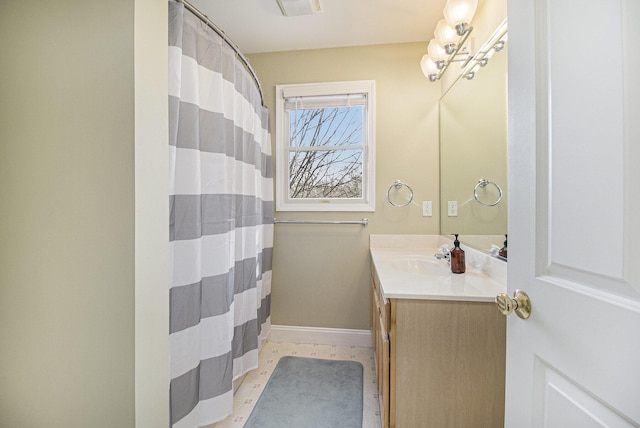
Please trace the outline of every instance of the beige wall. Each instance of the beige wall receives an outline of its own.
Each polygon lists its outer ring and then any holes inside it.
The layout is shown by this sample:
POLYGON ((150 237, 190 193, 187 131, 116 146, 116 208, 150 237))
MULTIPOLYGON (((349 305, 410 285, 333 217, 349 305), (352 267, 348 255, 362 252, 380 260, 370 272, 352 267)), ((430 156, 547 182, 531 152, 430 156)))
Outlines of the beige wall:
POLYGON ((438 202, 439 198, 438 122, 437 107, 441 86, 429 82, 421 73, 419 62, 426 49, 426 43, 399 44, 258 54, 248 56, 260 79, 271 114, 271 130, 275 131, 275 84, 372 79, 376 81, 376 211, 372 213, 315 213, 277 212, 276 217, 284 219, 369 219, 369 226, 276 225, 275 232, 272 295, 272 324, 285 325, 369 329, 369 275, 370 269, 368 249, 369 234, 386 233, 411 234, 439 234, 438 202), (386 190, 397 178, 413 186, 416 204, 401 208, 392 207, 386 201, 386 190), (424 199, 433 201, 433 217, 422 217, 421 203, 424 199))
MULTIPOLYGON (((2 78, 0 82, 0 235, 2 239, 0 266, 0 427, 132 427, 135 423, 135 388, 148 388, 148 379, 136 377, 136 319, 154 313, 165 302, 166 278, 157 279, 158 291, 144 291, 146 309, 135 303, 136 280, 152 280, 136 272, 135 254, 147 254, 149 263, 162 264, 162 249, 144 253, 144 243, 134 244, 135 223, 143 220, 144 214, 136 215, 136 208, 142 208, 144 193, 157 186, 166 186, 166 174, 154 176, 158 184, 145 186, 135 181, 134 141, 152 136, 142 128, 145 121, 135 117, 134 94, 136 103, 153 102, 166 103, 165 85, 157 88, 158 96, 151 100, 134 93, 134 0, 120 0, 109 2, 61 1, 0 2, 0 36, 2 41, 2 78)), ((141 412, 141 426, 166 426, 167 387, 167 364, 155 363, 156 376, 165 380, 163 389, 153 392, 150 400, 163 404, 155 425, 141 412)), ((166 359, 167 323, 140 330, 155 336, 145 346, 159 360, 166 359)), ((155 35, 150 49, 158 55, 158 45, 166 51, 166 17, 163 30, 149 28, 155 35)), ((157 126, 156 143, 166 147, 166 128, 162 129, 162 120, 149 120, 144 126, 157 126)), ((166 3, 141 4, 141 10, 162 18, 166 3)), ((147 155, 152 163, 162 158, 157 147, 149 152, 141 146, 136 154, 147 155)), ((152 195, 156 208, 166 203, 166 192, 161 203, 152 195)), ((153 63, 166 65, 157 55, 153 63)), ((162 77, 153 76, 153 82, 163 82, 162 77)), ((166 209, 156 214, 166 219, 166 209)))

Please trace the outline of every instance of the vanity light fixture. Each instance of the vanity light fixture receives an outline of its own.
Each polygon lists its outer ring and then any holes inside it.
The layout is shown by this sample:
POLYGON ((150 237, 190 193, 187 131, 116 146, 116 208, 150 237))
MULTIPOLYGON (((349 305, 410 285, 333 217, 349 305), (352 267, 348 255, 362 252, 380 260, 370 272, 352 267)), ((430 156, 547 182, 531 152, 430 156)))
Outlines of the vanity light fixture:
POLYGON ((429 57, 436 65, 438 69, 441 69, 445 62, 448 57, 446 50, 437 43, 435 39, 433 39, 429 42, 427 50, 429 57))
POLYGON ((440 71, 437 67, 436 63, 429 57, 429 54, 425 54, 422 58, 421 63, 421 67, 423 74, 429 78, 433 82, 438 79, 436 77, 440 71))
POLYGON ((429 43, 426 55, 421 59, 421 68, 426 77, 433 83, 441 77, 452 62, 465 62, 470 58, 470 52, 465 48, 465 44, 473 29, 469 25, 477 8, 478 0, 448 0, 444 8, 443 14, 445 19, 439 20, 434 33, 434 38, 429 43), (458 57, 464 55, 463 59, 458 57))
POLYGON ((434 34, 435 40, 439 46, 443 47, 449 56, 455 49, 457 43, 459 39, 459 36, 456 31, 452 27, 448 25, 447 20, 441 19, 437 24, 434 34))
POLYGON ((466 63, 463 65, 462 76, 469 80, 473 79, 480 68, 485 67, 488 63, 489 60, 495 53, 503 50, 508 37, 507 30, 507 22, 505 19, 501 24, 474 56, 468 59, 466 63))
POLYGON ((463 36, 477 9, 478 1, 476 0, 448 0, 443 11, 444 16, 447 22, 451 27, 455 28, 459 36, 463 36))

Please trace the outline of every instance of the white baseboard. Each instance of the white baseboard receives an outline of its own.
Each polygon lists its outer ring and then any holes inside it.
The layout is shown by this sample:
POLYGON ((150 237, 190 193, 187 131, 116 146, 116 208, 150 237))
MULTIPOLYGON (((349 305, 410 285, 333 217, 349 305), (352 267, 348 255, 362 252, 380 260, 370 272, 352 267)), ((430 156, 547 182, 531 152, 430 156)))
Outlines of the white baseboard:
POLYGON ((269 341, 278 342, 308 343, 312 344, 327 345, 349 346, 368 347, 372 347, 371 336, 371 332, 367 330, 345 329, 310 327, 287 326, 281 325, 271 325, 271 330, 268 339, 269 341))

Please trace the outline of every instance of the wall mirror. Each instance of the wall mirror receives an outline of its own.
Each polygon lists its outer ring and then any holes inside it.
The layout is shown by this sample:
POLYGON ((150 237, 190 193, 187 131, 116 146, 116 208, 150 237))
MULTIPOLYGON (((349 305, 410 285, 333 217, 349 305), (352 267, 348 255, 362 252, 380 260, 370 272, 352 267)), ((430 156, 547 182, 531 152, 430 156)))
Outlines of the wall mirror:
MULTIPOLYGON (((461 242, 483 251, 490 251, 493 245, 502 247, 507 229, 508 186, 507 179, 507 47, 505 22, 501 39, 504 43, 502 50, 493 52, 485 66, 475 66, 473 78, 464 72, 440 99, 440 179, 441 235, 460 234, 461 242)), ((495 37, 479 50, 485 52, 495 45, 495 37)))

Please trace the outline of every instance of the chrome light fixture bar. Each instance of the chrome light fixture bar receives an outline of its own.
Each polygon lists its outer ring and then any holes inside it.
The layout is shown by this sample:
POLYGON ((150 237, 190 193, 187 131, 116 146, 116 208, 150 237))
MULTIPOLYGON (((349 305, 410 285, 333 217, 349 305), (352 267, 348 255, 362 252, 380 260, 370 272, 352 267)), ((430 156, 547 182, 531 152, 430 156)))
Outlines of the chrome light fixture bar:
POLYGON ((508 35, 507 30, 507 22, 506 18, 498 27, 476 54, 467 61, 463 66, 461 75, 466 79, 470 80, 474 78, 479 69, 486 66, 488 63, 490 58, 497 52, 501 52, 505 47, 508 35))
POLYGON ((434 32, 434 38, 429 43, 427 53, 421 60, 421 68, 426 77, 433 82, 439 80, 452 62, 465 62, 464 68, 471 55, 465 45, 473 29, 470 24, 478 4, 478 0, 448 0, 443 11, 444 19, 439 21, 434 32))
POLYGON ((423 63, 425 60, 430 62, 434 61, 429 56, 429 54, 425 55, 421 64, 423 71, 430 81, 434 82, 440 79, 444 74, 451 63, 456 62, 461 62, 466 63, 471 58, 469 49, 465 45, 466 42, 474 27, 467 27, 463 36, 459 40, 449 55, 444 59, 435 61, 435 67, 427 65, 430 69, 426 72, 423 63))

